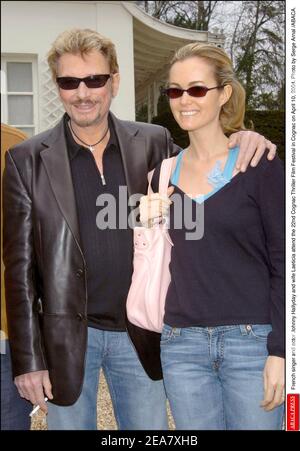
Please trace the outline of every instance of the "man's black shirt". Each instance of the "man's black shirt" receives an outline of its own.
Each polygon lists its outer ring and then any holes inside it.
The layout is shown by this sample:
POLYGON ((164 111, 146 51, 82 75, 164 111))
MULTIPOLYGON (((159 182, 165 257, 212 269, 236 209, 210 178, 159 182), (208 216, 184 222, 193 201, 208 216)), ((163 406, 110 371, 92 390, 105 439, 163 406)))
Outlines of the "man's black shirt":
MULTIPOLYGON (((119 229, 119 187, 126 186, 125 175, 117 137, 112 124, 109 119, 110 138, 103 155, 103 169, 106 185, 102 184, 100 174, 93 156, 89 149, 78 144, 74 140, 68 125, 68 119, 66 115, 65 126, 65 131, 77 208, 77 212, 82 248, 86 264, 87 272, 88 310, 88 325, 99 329, 125 331, 125 304, 131 281, 133 252, 132 229, 119 229), (111 205, 114 201, 116 208, 111 211, 110 219, 115 213, 116 223, 116 228, 99 229, 95 220, 103 208, 107 209, 108 204, 105 200, 97 207, 96 202, 99 195, 107 195, 111 205)), ((126 205, 122 205, 124 211, 128 212, 126 195, 126 205)), ((104 216, 103 220, 108 223, 108 215, 104 216)))

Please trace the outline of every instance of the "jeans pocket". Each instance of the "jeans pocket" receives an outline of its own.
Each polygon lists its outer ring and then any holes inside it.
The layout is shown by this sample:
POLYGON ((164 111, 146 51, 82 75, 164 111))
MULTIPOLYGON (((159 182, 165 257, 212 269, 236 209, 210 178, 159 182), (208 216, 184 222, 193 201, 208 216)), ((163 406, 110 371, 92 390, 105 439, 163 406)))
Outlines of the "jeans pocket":
POLYGON ((259 340, 265 340, 265 342, 268 338, 269 333, 272 331, 272 326, 269 324, 254 324, 256 325, 251 325, 250 335, 259 340))

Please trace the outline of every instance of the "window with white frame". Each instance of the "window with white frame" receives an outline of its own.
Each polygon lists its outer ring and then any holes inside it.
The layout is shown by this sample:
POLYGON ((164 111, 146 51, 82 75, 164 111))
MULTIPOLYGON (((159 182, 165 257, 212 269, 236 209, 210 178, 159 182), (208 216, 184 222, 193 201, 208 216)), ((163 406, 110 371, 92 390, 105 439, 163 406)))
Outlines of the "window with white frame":
POLYGON ((1 71, 5 78, 5 89, 1 91, 2 97, 2 121, 19 129, 26 133, 28 137, 32 136, 38 132, 37 123, 37 85, 36 62, 34 57, 16 56, 3 56, 1 59, 1 71))

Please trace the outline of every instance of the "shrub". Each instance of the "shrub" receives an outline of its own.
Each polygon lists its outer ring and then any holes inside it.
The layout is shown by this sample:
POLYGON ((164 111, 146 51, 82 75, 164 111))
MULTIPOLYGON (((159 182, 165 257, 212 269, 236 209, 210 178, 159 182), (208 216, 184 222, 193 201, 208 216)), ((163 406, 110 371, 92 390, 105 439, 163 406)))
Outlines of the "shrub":
MULTIPOLYGON (((282 111, 247 111, 245 117, 245 126, 249 129, 251 129, 263 135, 272 142, 277 145, 277 151, 281 159, 284 160, 285 152, 285 113, 282 111)), ((164 110, 157 116, 153 118, 152 123, 161 125, 167 128, 170 132, 176 144, 183 148, 187 147, 189 143, 187 132, 180 129, 180 128, 174 119, 171 112, 164 110)))

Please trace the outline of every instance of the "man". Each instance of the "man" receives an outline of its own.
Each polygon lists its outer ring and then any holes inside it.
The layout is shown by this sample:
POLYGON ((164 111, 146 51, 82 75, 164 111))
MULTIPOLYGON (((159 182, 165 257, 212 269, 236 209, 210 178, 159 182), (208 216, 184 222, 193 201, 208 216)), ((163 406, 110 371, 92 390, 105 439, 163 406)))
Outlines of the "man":
MULTIPOLYGON (((63 33, 56 39, 48 55, 48 61, 66 113, 58 125, 8 152, 4 187, 6 292, 15 382, 21 395, 48 412, 48 429, 96 429, 96 400, 100 368, 103 368, 110 391, 119 429, 167 429, 164 388, 161 380, 152 380, 147 375, 126 332, 125 302, 130 284, 132 271, 132 232, 129 228, 100 230, 95 223, 99 211, 96 200, 100 194, 111 194, 119 202, 119 186, 128 186, 128 196, 138 193, 145 194, 147 187, 147 173, 168 155, 177 153, 177 147, 172 144, 168 131, 161 127, 118 120, 109 110, 112 100, 117 94, 120 80, 115 48, 112 42, 92 30, 72 30, 63 33), (51 401, 46 405, 44 396, 51 401)), ((246 167, 257 146, 255 159, 259 160, 266 146, 272 147, 271 157, 275 154, 274 146, 259 135, 244 131, 235 137, 236 142, 250 141, 250 149, 243 151, 239 163, 246 167)), ((140 354, 140 357, 151 376, 151 356, 140 354)), ((144 336, 138 331, 136 335, 130 333, 139 349, 144 336)), ((159 371, 154 369, 153 379, 159 379, 159 371)))
MULTIPOLYGON (((1 430, 30 430, 30 419, 29 415, 31 408, 30 403, 24 399, 21 399, 16 387, 13 382, 12 374, 11 361, 7 327, 4 290, 1 293, 1 430)), ((5 152, 10 148, 28 138, 20 129, 1 123, 1 181, 4 167, 5 152)), ((4 287, 4 268, 2 260, 2 249, 1 251, 1 286, 4 287)), ((2 218, 1 220, 1 234, 2 232, 2 218)))

